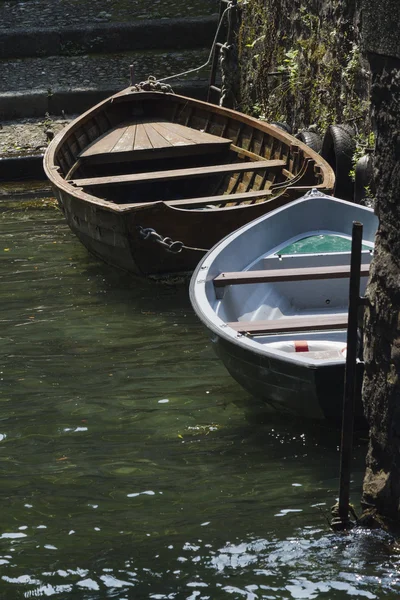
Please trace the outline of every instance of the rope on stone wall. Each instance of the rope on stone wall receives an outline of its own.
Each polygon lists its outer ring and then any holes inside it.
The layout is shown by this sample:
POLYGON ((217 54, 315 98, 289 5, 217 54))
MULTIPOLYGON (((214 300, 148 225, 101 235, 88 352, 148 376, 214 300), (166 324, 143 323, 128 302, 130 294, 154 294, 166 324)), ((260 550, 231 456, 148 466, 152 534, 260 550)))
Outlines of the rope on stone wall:
POLYGON ((220 56, 221 82, 221 93, 219 103, 220 106, 225 106, 234 107, 234 97, 235 81, 237 74, 237 70, 234 58, 234 45, 225 43, 220 48, 220 56))
POLYGON ((163 82, 172 79, 190 74, 201 70, 206 67, 211 63, 216 43, 217 43, 218 36, 224 20, 227 14, 235 7, 234 2, 230 1, 227 7, 223 12, 220 19, 214 39, 212 44, 210 53, 206 63, 196 68, 188 70, 184 72, 173 75, 161 79, 158 81, 163 82))

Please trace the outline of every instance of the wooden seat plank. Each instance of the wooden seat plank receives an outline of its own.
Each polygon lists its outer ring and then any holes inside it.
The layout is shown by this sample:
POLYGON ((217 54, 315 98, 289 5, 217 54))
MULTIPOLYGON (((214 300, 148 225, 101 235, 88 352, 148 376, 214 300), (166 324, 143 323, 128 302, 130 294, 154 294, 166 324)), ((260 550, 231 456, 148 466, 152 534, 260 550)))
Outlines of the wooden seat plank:
MULTIPOLYGON (((333 279, 344 278, 350 276, 350 265, 284 269, 259 270, 239 272, 224 272, 215 277, 213 281, 215 287, 222 287, 230 285, 264 283, 271 283, 314 280, 333 279)), ((368 276, 369 272, 369 265, 365 264, 361 266, 360 272, 361 276, 368 276)))
POLYGON ((98 187, 108 185, 118 185, 134 183, 140 183, 170 180, 199 177, 214 175, 221 175, 237 173, 242 173, 248 171, 258 171, 268 169, 280 170, 287 162, 280 160, 266 160, 264 161, 259 161, 239 163, 232 163, 185 169, 177 169, 173 170, 111 176, 78 179, 69 181, 71 184, 81 187, 98 187))
MULTIPOLYGON (((203 207, 209 204, 223 204, 231 202, 241 202, 266 198, 272 194, 269 190, 262 190, 264 191, 248 192, 237 194, 224 194, 216 196, 210 196, 204 197, 164 201, 164 204, 174 207, 187 206, 194 209, 196 206, 203 207)), ((125 210, 139 206, 145 206, 151 203, 137 202, 139 203, 124 204, 120 207, 125 210)))
POLYGON ((165 204, 171 206, 189 206, 194 209, 197 206, 203 206, 207 204, 222 204, 234 202, 237 203, 266 198, 271 195, 271 192, 267 190, 262 190, 264 191, 248 192, 233 194, 224 194, 216 196, 203 197, 199 198, 165 201, 165 204))
POLYGON ((348 323, 348 313, 339 313, 341 314, 307 316, 301 317, 287 317, 273 320, 255 321, 246 321, 228 322, 227 325, 238 333, 253 335, 263 335, 282 333, 289 333, 319 331, 347 329, 348 323))

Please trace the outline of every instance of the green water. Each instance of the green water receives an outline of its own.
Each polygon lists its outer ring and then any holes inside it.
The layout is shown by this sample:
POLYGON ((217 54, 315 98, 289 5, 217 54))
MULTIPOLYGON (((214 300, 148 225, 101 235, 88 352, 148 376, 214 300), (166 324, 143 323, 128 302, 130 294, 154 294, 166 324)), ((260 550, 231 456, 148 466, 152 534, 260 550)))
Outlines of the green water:
MULTIPOLYGON (((279 255, 297 254, 320 253, 343 252, 351 252, 351 238, 347 238, 337 235, 331 235, 321 234, 319 235, 307 236, 287 246, 278 252, 279 255)), ((363 244, 361 249, 366 250, 371 248, 367 245, 363 244)))
MULTIPOLYGON (((215 358, 204 332, 191 310, 186 289, 136 281, 92 259, 67 228, 57 209, 5 203, 0 205, 1 374, 0 463, 2 478, 0 524, 0 598, 120 599, 311 599, 398 598, 400 558, 389 553, 386 536, 358 530, 343 538, 330 532, 327 522, 328 510, 337 498, 339 432, 270 416, 235 384, 215 358)), ((354 450, 353 503, 359 502, 365 444, 361 439, 354 450)))

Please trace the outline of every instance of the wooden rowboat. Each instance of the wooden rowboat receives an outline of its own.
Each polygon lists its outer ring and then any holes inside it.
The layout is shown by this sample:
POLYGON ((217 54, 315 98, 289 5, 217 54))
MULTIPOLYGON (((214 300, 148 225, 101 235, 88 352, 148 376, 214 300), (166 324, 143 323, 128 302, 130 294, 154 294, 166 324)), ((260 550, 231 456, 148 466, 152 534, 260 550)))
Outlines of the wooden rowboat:
POLYGON ((110 264, 139 275, 163 274, 192 271, 203 254, 225 235, 257 217, 300 196, 313 187, 331 193, 334 183, 334 174, 328 164, 315 152, 279 128, 228 109, 173 94, 128 88, 102 102, 75 120, 52 140, 45 155, 44 167, 69 226, 90 252, 110 264))
MULTIPOLYGON (((361 292, 365 289, 378 221, 371 209, 313 192, 256 220, 223 239, 201 260, 193 275, 190 286, 191 301, 195 311, 210 333, 214 348, 230 373, 245 389, 279 411, 316 419, 323 418, 339 421, 341 417, 345 367, 352 224, 355 220, 363 223, 363 242, 361 276, 361 292)), ((357 362, 358 385, 361 381, 363 364, 361 359, 357 362)), ((361 400, 358 396, 357 416, 362 416, 361 400)))

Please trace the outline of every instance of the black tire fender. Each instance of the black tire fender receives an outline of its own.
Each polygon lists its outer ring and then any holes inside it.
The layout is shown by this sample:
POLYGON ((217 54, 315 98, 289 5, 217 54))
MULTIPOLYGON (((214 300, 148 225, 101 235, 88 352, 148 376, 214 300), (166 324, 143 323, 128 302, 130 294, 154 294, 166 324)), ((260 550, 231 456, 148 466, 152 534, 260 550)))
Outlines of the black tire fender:
POLYGON ((271 122, 270 124, 274 125, 285 131, 290 134, 292 134, 292 129, 288 123, 284 122, 271 122))
POLYGON ((353 169, 353 157, 356 149, 355 134, 353 128, 347 125, 330 125, 324 136, 322 144, 321 156, 327 161, 335 172, 336 180, 334 190, 334 195, 339 198, 344 200, 353 201, 354 197, 354 183, 349 172, 353 169))
POLYGON ((369 152, 360 158, 357 163, 355 169, 354 194, 354 202, 358 204, 364 204, 367 194, 367 187, 369 190, 373 197, 376 191, 375 188, 374 176, 373 155, 369 152))
POLYGON ((304 131, 299 132, 295 137, 305 144, 313 150, 318 153, 320 153, 322 148, 322 140, 321 136, 317 133, 312 131, 306 130, 302 130, 304 131))

